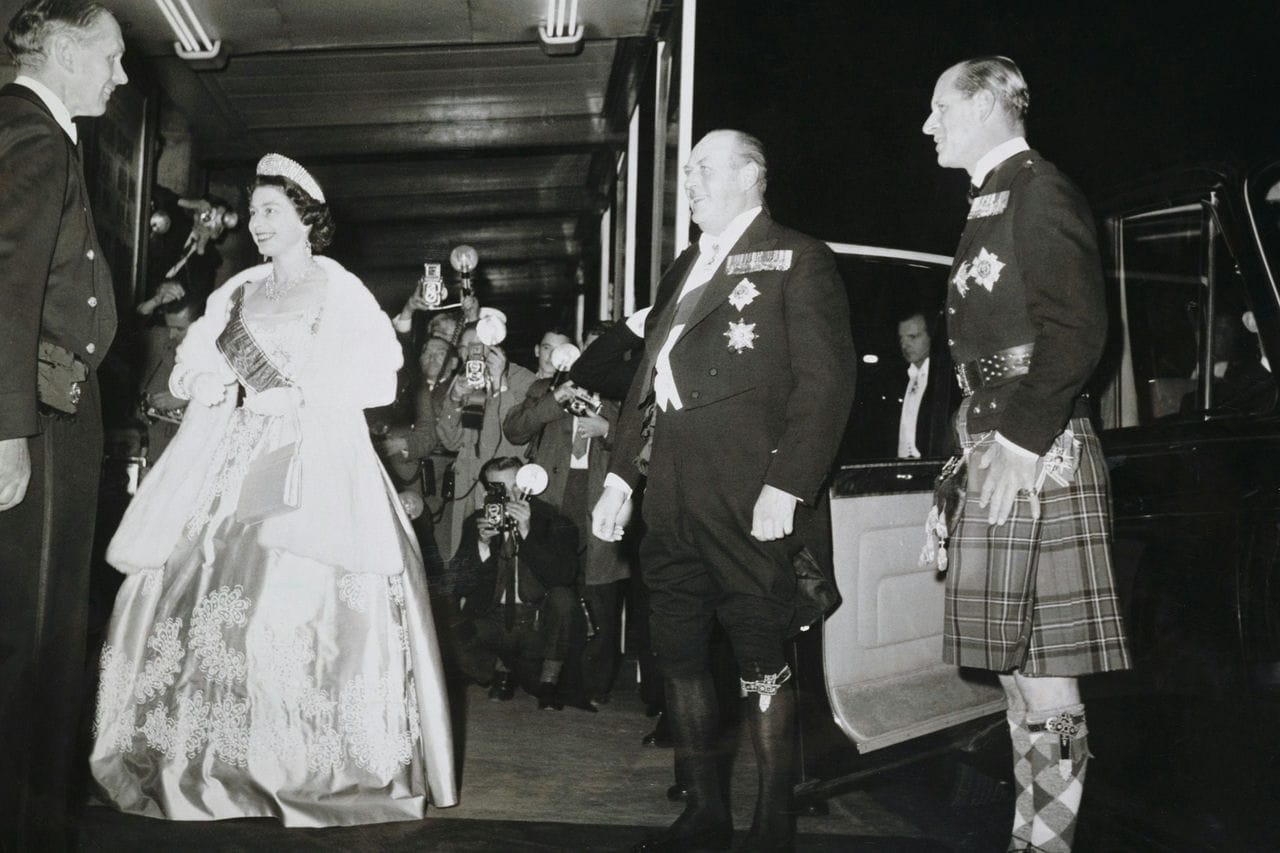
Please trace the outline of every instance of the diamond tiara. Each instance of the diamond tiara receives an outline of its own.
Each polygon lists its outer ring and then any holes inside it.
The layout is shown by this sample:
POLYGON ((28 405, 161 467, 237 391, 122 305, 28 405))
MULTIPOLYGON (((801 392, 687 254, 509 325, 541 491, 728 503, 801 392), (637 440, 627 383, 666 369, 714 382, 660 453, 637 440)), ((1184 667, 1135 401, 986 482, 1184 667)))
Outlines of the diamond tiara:
POLYGON ((256 167, 256 174, 283 177, 292 181, 319 202, 325 202, 325 197, 319 185, 307 170, 294 160, 277 153, 269 153, 261 158, 256 167))

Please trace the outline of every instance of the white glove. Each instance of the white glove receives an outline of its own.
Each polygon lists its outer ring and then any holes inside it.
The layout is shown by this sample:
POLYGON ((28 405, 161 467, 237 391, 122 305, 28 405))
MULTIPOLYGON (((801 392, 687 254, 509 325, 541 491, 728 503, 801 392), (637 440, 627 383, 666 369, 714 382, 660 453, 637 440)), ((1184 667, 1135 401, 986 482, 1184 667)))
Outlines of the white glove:
POLYGON ((252 394, 246 398, 244 405, 249 411, 266 416, 281 416, 294 410, 301 403, 301 396, 295 387, 272 388, 262 392, 252 394))
POLYGON ((194 401, 208 407, 219 405, 225 399, 229 385, 222 382, 218 377, 211 373, 200 373, 189 383, 190 393, 190 398, 194 401))

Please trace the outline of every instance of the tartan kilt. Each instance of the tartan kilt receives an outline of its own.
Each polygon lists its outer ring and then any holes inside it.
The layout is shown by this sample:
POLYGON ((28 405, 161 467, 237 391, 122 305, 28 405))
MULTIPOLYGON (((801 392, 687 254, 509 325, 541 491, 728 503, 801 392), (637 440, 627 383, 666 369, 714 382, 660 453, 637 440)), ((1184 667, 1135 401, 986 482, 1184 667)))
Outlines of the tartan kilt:
MULTIPOLYGON (((944 638, 944 659, 947 663, 1002 672, 1017 670, 1028 676, 1075 676, 1130 668, 1130 659, 1111 560, 1112 519, 1109 479, 1100 443, 1087 418, 1073 418, 1068 425, 1080 442, 1079 464, 1073 481, 1064 486, 1047 479, 1040 493, 1040 519, 1032 520, 1028 498, 1021 493, 1006 524, 990 526, 976 490, 969 489, 957 530, 949 541, 950 563, 946 584, 944 638)), ((955 421, 960 442, 974 464, 995 440, 993 431, 970 437, 965 424, 969 400, 965 400, 955 421)))

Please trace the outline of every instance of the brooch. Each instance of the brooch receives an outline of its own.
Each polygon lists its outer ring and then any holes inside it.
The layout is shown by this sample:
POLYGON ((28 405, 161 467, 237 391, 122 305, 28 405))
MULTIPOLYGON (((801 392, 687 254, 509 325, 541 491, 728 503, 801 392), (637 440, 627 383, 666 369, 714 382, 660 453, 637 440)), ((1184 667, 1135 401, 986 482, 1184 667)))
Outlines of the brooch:
POLYGON ((723 334, 729 339, 728 347, 736 353, 740 353, 745 349, 754 347, 753 343, 756 337, 754 330, 755 323, 738 322, 730 321, 728 330, 723 334))
POLYGON ((979 285, 991 292, 1001 273, 1006 264, 998 259, 997 255, 982 248, 977 257, 970 262, 962 262, 958 268, 952 280, 961 296, 966 296, 969 288, 968 280, 971 278, 979 285))
POLYGON ((740 283, 736 286, 729 296, 728 301, 740 312, 748 305, 759 295, 759 291, 753 283, 747 278, 743 278, 740 283))

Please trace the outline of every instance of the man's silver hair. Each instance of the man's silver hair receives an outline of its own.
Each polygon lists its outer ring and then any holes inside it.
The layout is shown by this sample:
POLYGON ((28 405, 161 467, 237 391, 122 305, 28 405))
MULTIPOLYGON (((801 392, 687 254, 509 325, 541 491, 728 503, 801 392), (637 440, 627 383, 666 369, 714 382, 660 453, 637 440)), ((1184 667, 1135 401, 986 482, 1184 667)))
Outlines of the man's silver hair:
POLYGON ((4 36, 4 43, 12 57, 14 64, 20 67, 39 68, 48 58, 47 53, 49 40, 62 32, 69 32, 78 37, 83 37, 102 15, 110 15, 109 10, 100 3, 87 0, 30 0, 14 15, 4 36))
POLYGON ((1019 123, 1025 122, 1030 100, 1027 84, 1021 71, 1013 60, 1002 56, 986 56, 963 61, 952 67, 958 71, 954 83, 956 89, 969 98, 981 90, 989 91, 1009 116, 1019 123))
POLYGON ((767 161, 763 143, 755 136, 746 132, 734 129, 721 129, 708 132, 708 136, 712 134, 727 134, 734 140, 734 153, 740 161, 739 165, 744 165, 749 162, 757 165, 759 176, 758 182, 762 198, 767 187, 767 161))

